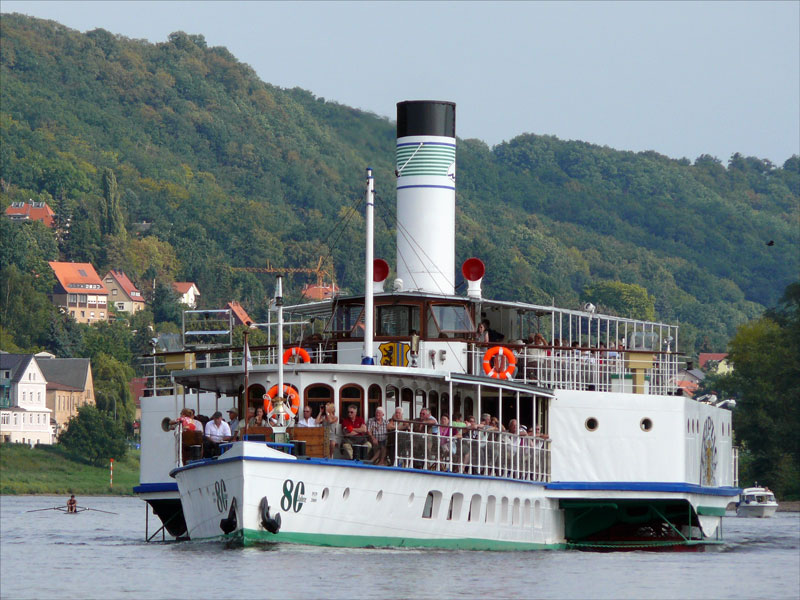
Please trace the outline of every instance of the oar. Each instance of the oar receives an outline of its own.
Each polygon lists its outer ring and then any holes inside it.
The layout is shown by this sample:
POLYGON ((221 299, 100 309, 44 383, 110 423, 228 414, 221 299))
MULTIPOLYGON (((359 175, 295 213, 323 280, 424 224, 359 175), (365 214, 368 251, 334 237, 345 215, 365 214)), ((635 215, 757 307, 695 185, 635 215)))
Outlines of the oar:
POLYGON ((80 509, 104 513, 109 514, 118 515, 118 513, 109 511, 107 511, 85 507, 79 507, 80 509))
POLYGON ((37 512, 51 510, 59 510, 62 508, 60 507, 52 507, 48 508, 30 510, 26 511, 26 513, 37 512))

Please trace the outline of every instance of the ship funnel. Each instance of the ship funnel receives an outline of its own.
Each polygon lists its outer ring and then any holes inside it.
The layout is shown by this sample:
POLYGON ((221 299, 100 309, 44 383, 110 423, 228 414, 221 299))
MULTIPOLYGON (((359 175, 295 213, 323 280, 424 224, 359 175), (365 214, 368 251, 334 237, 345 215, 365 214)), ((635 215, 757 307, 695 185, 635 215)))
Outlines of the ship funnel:
POLYGON ((405 284, 405 289, 450 295, 454 294, 455 256, 455 103, 440 101, 405 101, 397 104, 397 135, 396 158, 397 193, 397 275, 405 284))
POLYGON ((467 296, 473 298, 481 298, 481 285, 482 279, 485 273, 485 264, 479 259, 474 257, 468 259, 463 263, 461 271, 468 284, 467 296))
POLYGON ((382 293, 384 290, 384 285, 389 273, 389 265, 384 259, 376 258, 373 262, 373 293, 382 293))

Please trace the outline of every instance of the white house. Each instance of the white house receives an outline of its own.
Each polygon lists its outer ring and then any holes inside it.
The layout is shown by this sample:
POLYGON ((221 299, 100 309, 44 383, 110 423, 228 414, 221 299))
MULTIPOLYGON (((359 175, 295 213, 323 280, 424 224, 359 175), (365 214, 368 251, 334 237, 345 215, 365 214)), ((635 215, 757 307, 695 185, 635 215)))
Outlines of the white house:
POLYGON ((173 290, 179 295, 179 301, 193 309, 196 308, 197 302, 197 298, 199 297, 200 293, 194 282, 174 282, 172 285, 173 290))
POLYGON ((51 426, 50 411, 46 405, 47 382, 34 356, 29 354, 16 354, 0 353, 0 443, 50 444, 54 443, 54 432, 51 426))

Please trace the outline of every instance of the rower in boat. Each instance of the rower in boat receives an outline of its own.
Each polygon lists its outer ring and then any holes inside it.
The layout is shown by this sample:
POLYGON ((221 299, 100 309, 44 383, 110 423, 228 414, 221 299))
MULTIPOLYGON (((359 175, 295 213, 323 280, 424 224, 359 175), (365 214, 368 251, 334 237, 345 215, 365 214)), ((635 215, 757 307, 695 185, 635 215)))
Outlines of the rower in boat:
POLYGON ((77 511, 77 501, 74 494, 72 494, 68 500, 67 503, 67 512, 70 513, 76 513, 77 511))

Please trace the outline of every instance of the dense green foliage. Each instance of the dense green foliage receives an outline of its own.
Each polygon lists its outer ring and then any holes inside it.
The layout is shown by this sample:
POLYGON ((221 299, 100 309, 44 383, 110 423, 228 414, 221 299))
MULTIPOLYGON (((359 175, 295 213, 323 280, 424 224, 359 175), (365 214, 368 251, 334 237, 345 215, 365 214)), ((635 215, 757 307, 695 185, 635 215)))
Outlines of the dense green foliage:
POLYGON ((38 445, 34 448, 24 444, 1 444, 0 449, 0 495, 15 494, 21 495, 36 494, 76 494, 81 505, 85 502, 80 496, 106 494, 131 495, 134 487, 139 481, 139 450, 131 450, 124 460, 114 462, 113 485, 110 485, 109 463, 98 466, 89 465, 82 461, 77 461, 61 446, 38 445))
POLYGON ((735 368, 732 373, 711 378, 706 387, 738 401, 734 413, 734 424, 737 436, 747 457, 740 470, 743 484, 749 485, 756 481, 773 489, 780 498, 800 499, 800 370, 800 283, 794 283, 788 287, 778 307, 767 312, 763 317, 740 326, 730 345, 729 359, 735 368))
POLYGON ((97 466, 105 463, 111 459, 120 460, 125 458, 128 447, 122 426, 105 412, 92 405, 88 404, 79 407, 77 416, 71 418, 66 429, 59 435, 59 443, 75 458, 97 466))
MULTIPOLYGON (((272 283, 262 276, 230 269, 237 266, 311 267, 319 256, 332 256, 338 283, 346 290, 362 288, 363 218, 359 209, 364 166, 374 167, 378 189, 376 253, 394 263, 394 126, 387 120, 328 101, 300 89, 284 90, 263 82, 222 47, 208 48, 202 36, 177 32, 160 45, 124 38, 99 29, 82 34, 52 22, 4 14, 0 42, 1 205, 30 198, 49 201, 62 221, 71 216, 70 233, 56 244, 42 228, 17 228, 18 242, 0 240, 0 266, 3 270, 2 344, 25 349, 80 346, 67 324, 45 306, 50 276, 42 262, 55 258, 92 262, 102 275, 109 267, 122 268, 147 295, 175 279, 197 282, 204 307, 219 307, 232 298, 240 301, 256 320, 262 320, 272 283)), ((725 166, 713 156, 676 160, 650 152, 636 153, 528 134, 491 148, 476 140, 460 140, 458 154, 457 258, 479 256, 488 264, 483 286, 488 296, 576 306, 606 281, 641 286, 660 320, 681 321, 682 350, 722 350, 737 327, 773 304, 798 271, 798 199, 800 195, 800 157, 792 157, 782 166, 736 153, 725 166)), ((162 294, 154 308, 156 322, 176 323, 169 299, 162 294)), ((297 275, 287 283, 287 296, 294 301, 305 278, 297 275)), ((604 303, 613 310, 628 311, 628 301, 604 303)))

